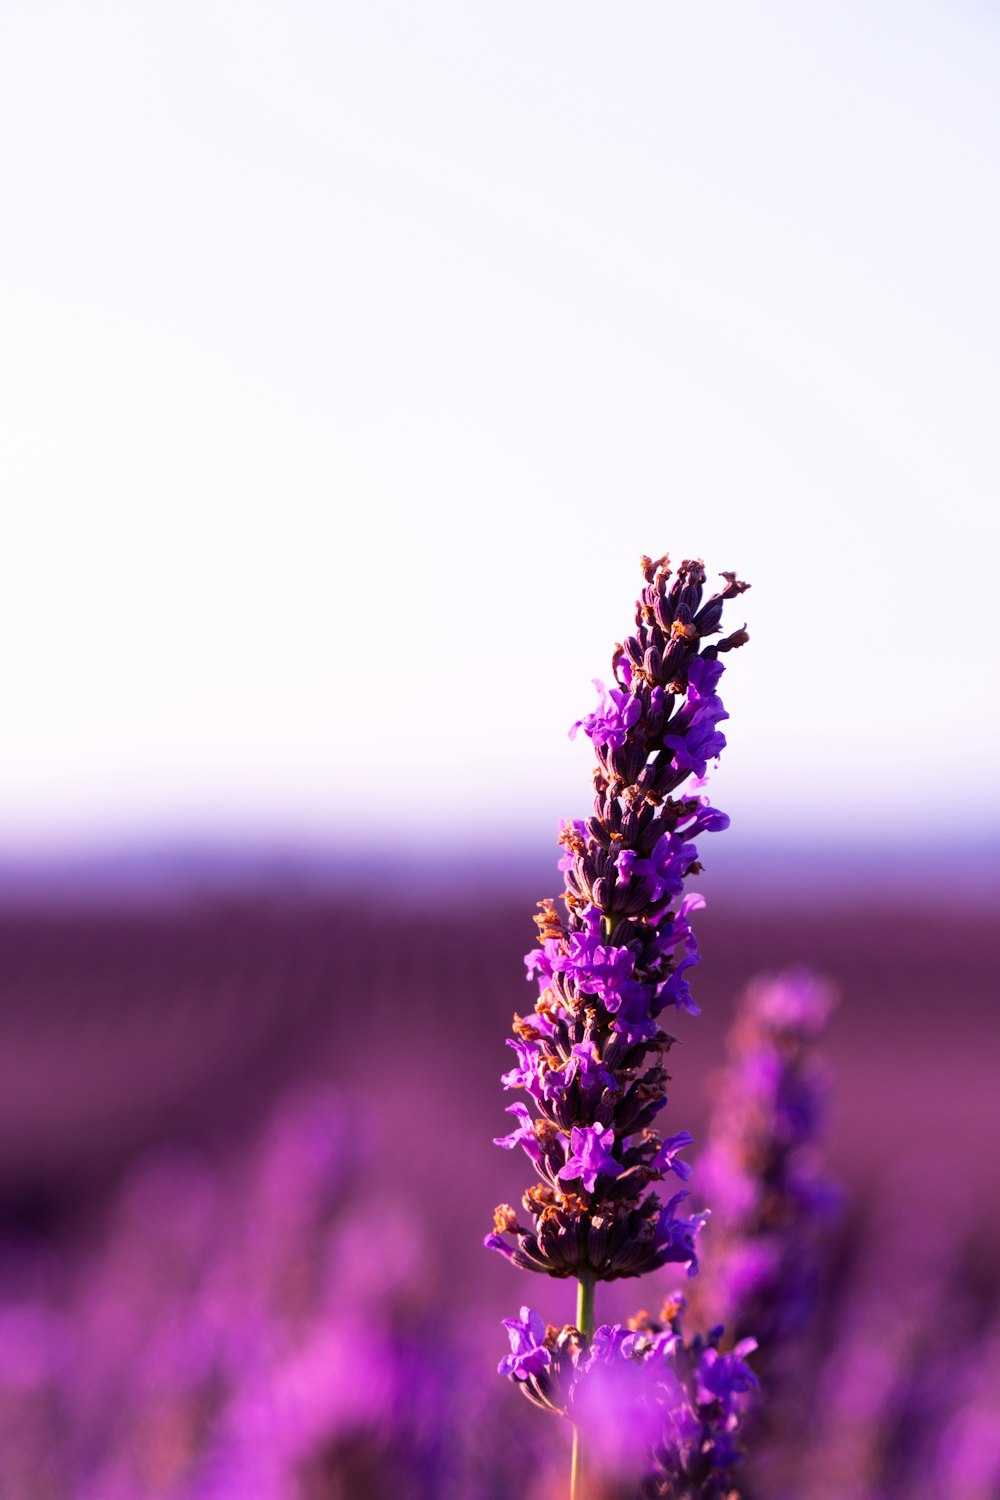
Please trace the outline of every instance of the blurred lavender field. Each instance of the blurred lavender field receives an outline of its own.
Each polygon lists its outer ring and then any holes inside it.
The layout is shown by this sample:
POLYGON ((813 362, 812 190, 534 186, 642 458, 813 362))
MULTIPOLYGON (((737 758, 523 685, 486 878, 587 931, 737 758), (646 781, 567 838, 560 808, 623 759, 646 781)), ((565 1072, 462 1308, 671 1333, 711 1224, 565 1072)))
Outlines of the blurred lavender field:
MULTIPOLYGON (((527 1002, 521 957, 532 941, 533 884, 438 886, 382 902, 292 879, 242 880, 234 868, 216 881, 144 888, 140 896, 64 885, 0 909, 0 1260, 0 1492, 6 1500, 322 1500, 326 1497, 546 1497, 563 1493, 569 1435, 494 1375, 505 1344, 499 1322, 528 1296, 553 1323, 572 1319, 572 1286, 540 1277, 532 1286, 480 1247, 496 1202, 518 1200, 524 1170, 489 1142, 505 1126, 499 1081, 511 1011, 527 1002)), ((747 1486, 757 1496, 986 1497, 1000 1495, 1000 1170, 994 1053, 1000 937, 990 911, 906 898, 765 903, 758 888, 750 905, 731 891, 714 898, 703 924, 704 961, 695 987, 704 1015, 678 1019, 669 1120, 702 1140, 733 1001, 754 973, 804 962, 830 976, 843 996, 822 1049, 835 1075, 830 1167, 845 1187, 845 1208, 831 1236, 821 1315, 783 1370, 747 1486)), ((677 1283, 668 1273, 602 1288, 601 1319, 652 1305, 677 1283)))

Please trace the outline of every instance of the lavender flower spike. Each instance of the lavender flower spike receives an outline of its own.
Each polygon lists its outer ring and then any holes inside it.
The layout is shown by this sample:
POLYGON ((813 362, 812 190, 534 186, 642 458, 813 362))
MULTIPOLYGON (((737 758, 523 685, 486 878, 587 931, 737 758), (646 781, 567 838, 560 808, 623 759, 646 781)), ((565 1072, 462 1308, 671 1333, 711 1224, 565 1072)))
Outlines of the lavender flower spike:
POLYGON ((732 1337, 754 1333, 766 1358, 773 1359, 783 1344, 806 1326, 818 1300, 822 1236, 840 1196, 822 1173, 818 1149, 822 1138, 828 1082, 825 1070, 813 1047, 826 1025, 837 998, 831 986, 807 970, 791 970, 754 979, 740 1002, 729 1039, 729 1062, 719 1082, 707 1149, 698 1164, 699 1182, 713 1209, 703 1277, 698 1289, 699 1310, 707 1320, 724 1322, 732 1337))
POLYGON ((508 1204, 496 1210, 494 1231, 485 1241, 521 1269, 579 1280, 577 1327, 548 1334, 549 1365, 522 1351, 539 1316, 524 1308, 520 1324, 511 1319, 512 1355, 501 1365, 533 1399, 561 1410, 551 1393, 588 1359, 594 1332, 595 1283, 641 1275, 670 1263, 697 1271, 695 1240, 704 1216, 684 1217, 677 1212, 683 1191, 663 1203, 653 1186, 671 1173, 686 1180, 690 1170, 677 1154, 690 1140, 682 1131, 663 1141, 652 1126, 667 1101, 664 1059, 674 1039, 659 1023, 666 1006, 697 1013, 685 974, 699 959, 689 917, 704 903, 683 891, 686 878, 701 871, 695 838, 727 827, 728 819, 685 783, 723 750, 726 738, 716 726, 728 716, 716 691, 725 666, 721 657, 748 639, 744 629, 705 646, 720 630, 724 603, 746 591, 734 573, 723 573, 724 588, 703 604, 705 573, 700 561, 684 561, 674 576, 666 557, 642 562, 645 584, 637 604, 635 632, 613 650, 611 690, 598 684, 599 708, 572 727, 589 735, 596 755, 594 815, 562 828, 562 909, 545 899, 536 918, 540 942, 525 960, 539 991, 533 1014, 513 1022, 518 1066, 505 1074, 504 1085, 527 1094, 528 1102, 511 1106, 519 1127, 497 1144, 522 1147, 540 1179, 524 1193, 525 1223, 508 1204))

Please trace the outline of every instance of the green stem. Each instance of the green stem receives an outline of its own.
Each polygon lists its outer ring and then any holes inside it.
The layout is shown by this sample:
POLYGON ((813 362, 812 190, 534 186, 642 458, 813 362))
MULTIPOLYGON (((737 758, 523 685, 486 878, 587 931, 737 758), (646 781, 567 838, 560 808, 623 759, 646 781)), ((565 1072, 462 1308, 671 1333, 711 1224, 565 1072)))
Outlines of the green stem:
MULTIPOLYGON (((589 1341, 593 1336, 595 1320, 595 1281, 591 1278, 580 1278, 578 1285, 576 1323, 579 1330, 589 1341)), ((579 1427, 574 1426, 573 1437, 570 1500, 587 1500, 585 1484, 585 1456, 579 1427)))

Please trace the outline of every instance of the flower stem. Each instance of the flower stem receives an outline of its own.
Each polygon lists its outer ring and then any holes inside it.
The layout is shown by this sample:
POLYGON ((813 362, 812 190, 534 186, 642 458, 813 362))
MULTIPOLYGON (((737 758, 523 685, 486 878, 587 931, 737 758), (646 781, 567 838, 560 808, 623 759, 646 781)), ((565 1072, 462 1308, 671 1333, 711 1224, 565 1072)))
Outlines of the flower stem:
MULTIPOLYGON (((589 1341, 593 1337, 595 1317, 595 1281, 588 1277, 581 1277, 578 1284, 576 1323, 579 1330, 589 1341)), ((573 1433, 570 1500, 587 1500, 585 1473, 585 1458, 579 1426, 574 1426, 573 1433)))

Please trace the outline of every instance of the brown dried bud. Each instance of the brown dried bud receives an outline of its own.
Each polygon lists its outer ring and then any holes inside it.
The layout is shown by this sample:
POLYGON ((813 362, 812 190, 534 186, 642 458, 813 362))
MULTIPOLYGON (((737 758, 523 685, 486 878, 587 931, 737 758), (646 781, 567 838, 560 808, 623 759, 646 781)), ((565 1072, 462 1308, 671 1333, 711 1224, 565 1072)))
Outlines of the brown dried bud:
POLYGON ((543 941, 550 939, 562 939, 565 935, 561 920, 551 898, 547 898, 537 903, 539 910, 532 918, 539 930, 540 936, 543 941))
POLYGON ((522 1200, 528 1212, 536 1216, 540 1215, 547 1206, 555 1202, 556 1196, 555 1191, 550 1185, 538 1182, 527 1189, 522 1200))
POLYGON ((556 1002, 551 990, 546 988, 541 994, 535 1006, 535 1012, 550 1021, 556 1018, 556 1002))
POLYGON ((512 1206, 505 1204, 501 1204, 494 1210, 494 1227, 496 1234, 513 1233, 519 1231, 519 1226, 516 1213, 512 1206))
MULTIPOLYGON (((587 845, 572 821, 566 819, 561 826, 557 841, 560 846, 574 853, 584 853, 587 845)), ((541 906, 547 904, 545 903, 537 903, 541 906)), ((551 906, 551 902, 546 903, 551 906)))
POLYGON ((645 555, 640 558, 640 565, 647 583, 653 583, 658 573, 662 575, 664 581, 670 576, 671 572, 668 553, 655 560, 645 555))
POLYGON ((679 1292, 675 1292, 664 1301, 660 1313, 660 1318, 663 1323, 669 1324, 679 1317, 686 1307, 686 1298, 679 1292))

